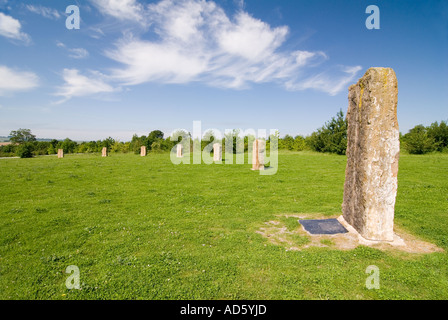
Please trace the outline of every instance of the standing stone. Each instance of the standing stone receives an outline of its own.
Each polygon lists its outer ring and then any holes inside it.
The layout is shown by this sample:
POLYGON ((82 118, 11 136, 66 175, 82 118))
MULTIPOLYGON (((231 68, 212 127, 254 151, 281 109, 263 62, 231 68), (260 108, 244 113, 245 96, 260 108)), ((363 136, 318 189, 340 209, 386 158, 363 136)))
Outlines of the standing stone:
POLYGON ((252 170, 264 170, 265 147, 265 142, 266 141, 257 139, 253 142, 252 163, 252 170))
POLYGON ((147 152, 146 150, 146 146, 141 146, 141 151, 140 155, 142 156, 146 156, 147 152))
POLYGON ((213 157, 213 161, 217 161, 218 162, 222 161, 222 145, 220 143, 216 143, 214 144, 213 145, 213 149, 214 153, 213 157))
POLYGON ((103 147, 102 150, 102 157, 107 157, 107 147, 103 147))
POLYGON ((181 144, 177 144, 177 156, 178 158, 182 158, 183 154, 182 156, 182 146, 181 144))
POLYGON ((365 239, 380 241, 393 241, 393 234, 394 211, 397 188, 397 177, 400 146, 399 141, 399 130, 397 118, 397 81, 395 73, 392 68, 370 68, 357 83, 349 87, 349 103, 347 115, 348 128, 347 133, 347 161, 342 210, 345 221, 355 228, 365 239))
POLYGON ((64 156, 64 154, 63 149, 58 149, 58 153, 57 154, 58 158, 63 158, 64 156))

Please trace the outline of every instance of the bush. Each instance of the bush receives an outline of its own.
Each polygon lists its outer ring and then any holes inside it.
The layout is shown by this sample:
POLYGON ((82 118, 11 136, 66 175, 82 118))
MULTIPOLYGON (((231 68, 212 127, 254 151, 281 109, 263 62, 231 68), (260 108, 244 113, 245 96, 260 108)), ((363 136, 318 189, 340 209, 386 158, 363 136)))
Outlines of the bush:
POLYGON ((15 155, 16 151, 16 145, 12 144, 7 144, 9 145, 0 146, 0 157, 12 157, 15 155))
POLYGON ((111 145, 110 150, 111 152, 118 153, 126 153, 129 151, 129 147, 130 143, 128 142, 124 143, 119 141, 116 141, 111 145))
POLYGON ((160 143, 160 141, 156 141, 151 144, 151 150, 152 152, 156 152, 157 153, 162 151, 161 141, 160 143))
POLYGON ((48 154, 48 149, 52 146, 50 142, 44 141, 34 141, 33 144, 33 151, 34 155, 44 155, 48 154))
POLYGON ((49 149, 48 147, 47 153, 48 155, 57 154, 57 149, 52 145, 54 144, 50 144, 49 149))
POLYGON ((16 154, 18 156, 21 158, 31 158, 33 155, 33 148, 31 144, 29 143, 23 143, 17 147, 16 154))

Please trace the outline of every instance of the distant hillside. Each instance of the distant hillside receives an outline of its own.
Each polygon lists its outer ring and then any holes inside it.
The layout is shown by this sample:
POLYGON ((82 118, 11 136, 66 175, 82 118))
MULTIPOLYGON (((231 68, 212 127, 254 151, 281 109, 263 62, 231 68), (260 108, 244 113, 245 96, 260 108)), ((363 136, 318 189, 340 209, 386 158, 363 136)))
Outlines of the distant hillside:
MULTIPOLYGON (((0 136, 0 142, 9 142, 10 137, 2 136, 0 136)), ((53 139, 45 138, 36 138, 36 141, 48 141, 48 142, 52 140, 53 139)))

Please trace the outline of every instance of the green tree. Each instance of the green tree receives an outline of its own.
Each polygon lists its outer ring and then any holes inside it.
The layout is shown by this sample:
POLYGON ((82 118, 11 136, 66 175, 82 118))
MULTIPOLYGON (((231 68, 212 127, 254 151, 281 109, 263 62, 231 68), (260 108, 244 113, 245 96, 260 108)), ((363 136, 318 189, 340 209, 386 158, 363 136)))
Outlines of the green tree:
POLYGON ((440 124, 437 122, 432 123, 428 128, 427 126, 427 131, 428 137, 432 138, 437 145, 435 148, 437 151, 441 151, 446 148, 448 148, 448 126, 446 121, 441 121, 440 124))
POLYGON ((407 151, 412 154, 424 154, 433 151, 437 149, 438 145, 434 138, 428 135, 428 129, 422 125, 418 125, 413 128, 406 134, 403 137, 404 146, 407 151))
POLYGON ((159 145, 161 145, 161 140, 163 140, 164 134, 162 131, 158 130, 154 130, 152 131, 151 131, 146 139, 146 145, 148 149, 148 150, 152 150, 152 144, 155 142, 159 142, 159 145))
POLYGON ((47 150, 47 154, 51 155, 52 154, 56 154, 57 152, 57 146, 59 141, 55 139, 52 139, 50 142, 49 146, 47 150))
POLYGON ((266 141, 266 150, 278 151, 279 147, 279 143, 280 137, 279 139, 280 134, 279 131, 275 131, 275 133, 274 134, 270 134, 269 137, 268 141, 266 141))
POLYGON ((32 134, 30 129, 23 129, 19 128, 21 129, 15 130, 10 132, 10 142, 20 144, 28 142, 35 141, 36 140, 36 136, 32 134))
POLYGON ((243 139, 244 143, 244 151, 247 152, 250 150, 252 151, 253 146, 253 142, 254 142, 256 138, 255 135, 251 134, 246 134, 243 139))
POLYGON ((244 145, 245 139, 239 137, 240 131, 240 129, 233 129, 232 131, 228 131, 228 132, 224 134, 225 142, 225 150, 232 150, 233 154, 236 154, 239 149, 245 150, 244 149, 244 145))
POLYGON ((108 151, 108 153, 113 145, 114 145, 115 141, 112 137, 109 137, 99 143, 99 146, 100 144, 101 148, 106 147, 108 151))
POLYGON ((346 153, 347 143, 347 122, 341 109, 334 118, 333 117, 330 121, 326 122, 324 126, 312 133, 308 140, 311 148, 316 151, 321 152, 326 152, 339 154, 341 155, 346 153))
POLYGON ((147 144, 147 137, 143 135, 143 136, 140 137, 136 134, 134 134, 131 140, 130 146, 130 150, 134 152, 136 154, 140 154, 141 147, 144 146, 146 146, 149 150, 149 146, 147 144))
POLYGON ((306 141, 304 137, 300 135, 298 135, 294 138, 293 143, 293 150, 298 151, 303 151, 305 148, 306 150, 306 141))
POLYGON ((291 136, 287 134, 283 138, 279 140, 279 149, 293 150, 294 148, 294 138, 291 136))
POLYGON ((73 153, 77 151, 78 144, 74 141, 68 138, 64 139, 66 140, 60 141, 58 142, 57 149, 63 149, 64 153, 73 153))
POLYGON ((33 146, 33 151, 34 155, 44 155, 48 154, 48 151, 50 147, 52 147, 51 143, 47 141, 32 141, 34 142, 30 142, 33 146))
POLYGON ((214 130, 207 130, 204 134, 201 140, 201 151, 205 150, 210 153, 213 152, 213 146, 209 144, 215 143, 219 143, 219 142, 215 136, 215 133, 212 131, 214 130))

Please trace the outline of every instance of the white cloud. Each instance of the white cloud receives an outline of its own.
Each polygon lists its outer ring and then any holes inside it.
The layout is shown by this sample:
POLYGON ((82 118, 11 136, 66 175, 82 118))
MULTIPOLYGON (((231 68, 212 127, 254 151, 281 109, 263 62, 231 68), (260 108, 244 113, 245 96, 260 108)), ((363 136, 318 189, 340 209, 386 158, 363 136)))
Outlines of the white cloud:
POLYGON ((14 70, 8 67, 0 65, 0 95, 2 95, 11 92, 29 90, 34 88, 38 86, 38 81, 39 79, 37 75, 31 72, 21 71, 14 70))
POLYGON ((21 25, 19 21, 10 16, 4 14, 4 13, 0 12, 0 35, 8 38, 23 41, 27 44, 30 40, 30 36, 25 33, 21 32, 21 25))
POLYGON ((105 82, 105 76, 98 72, 91 71, 89 76, 81 75, 77 69, 64 69, 62 74, 65 83, 59 90, 55 95, 65 97, 56 103, 61 103, 66 101, 74 97, 77 97, 93 95, 101 93, 111 93, 117 90, 105 82))
POLYGON ((146 26, 150 25, 157 38, 151 41, 129 35, 115 44, 115 48, 106 50, 105 54, 110 58, 122 64, 123 67, 112 70, 111 77, 129 86, 149 82, 174 83, 202 82, 212 86, 239 89, 247 88, 254 83, 276 82, 290 90, 303 90, 311 88, 321 90, 330 94, 337 94, 356 74, 361 67, 322 68, 322 63, 330 59, 323 51, 286 50, 282 47, 286 41, 290 30, 287 26, 273 27, 243 11, 243 2, 238 12, 231 19, 215 2, 200 0, 163 0, 144 7, 135 0, 120 1, 102 0, 96 3, 97 7, 102 8, 103 12, 122 20, 133 17, 146 26))
POLYGON ((247 13, 241 12, 236 17, 235 23, 228 23, 223 30, 220 31, 216 34, 219 45, 226 53, 243 57, 251 61, 259 61, 274 54, 275 50, 283 43, 288 32, 288 28, 284 26, 273 29, 271 29, 269 25, 248 15, 247 13))
POLYGON ((133 21, 142 22, 143 18, 144 7, 135 0, 91 0, 92 4, 96 6, 101 13, 105 15, 109 15, 116 18, 120 20, 129 20, 133 21))
POLYGON ((56 20, 60 18, 61 16, 59 12, 55 9, 50 8, 39 5, 38 6, 32 5, 26 5, 27 10, 36 14, 38 14, 46 18, 50 19, 54 19, 56 20))
POLYGON ((177 48, 168 48, 167 46, 140 40, 132 40, 132 41, 121 44, 117 51, 107 54, 113 59, 127 65, 127 69, 116 69, 113 73, 113 77, 122 81, 129 85, 133 85, 151 81, 160 81, 166 83, 183 83, 191 81, 200 74, 206 71, 207 66, 207 62, 194 55, 189 55, 177 48))

